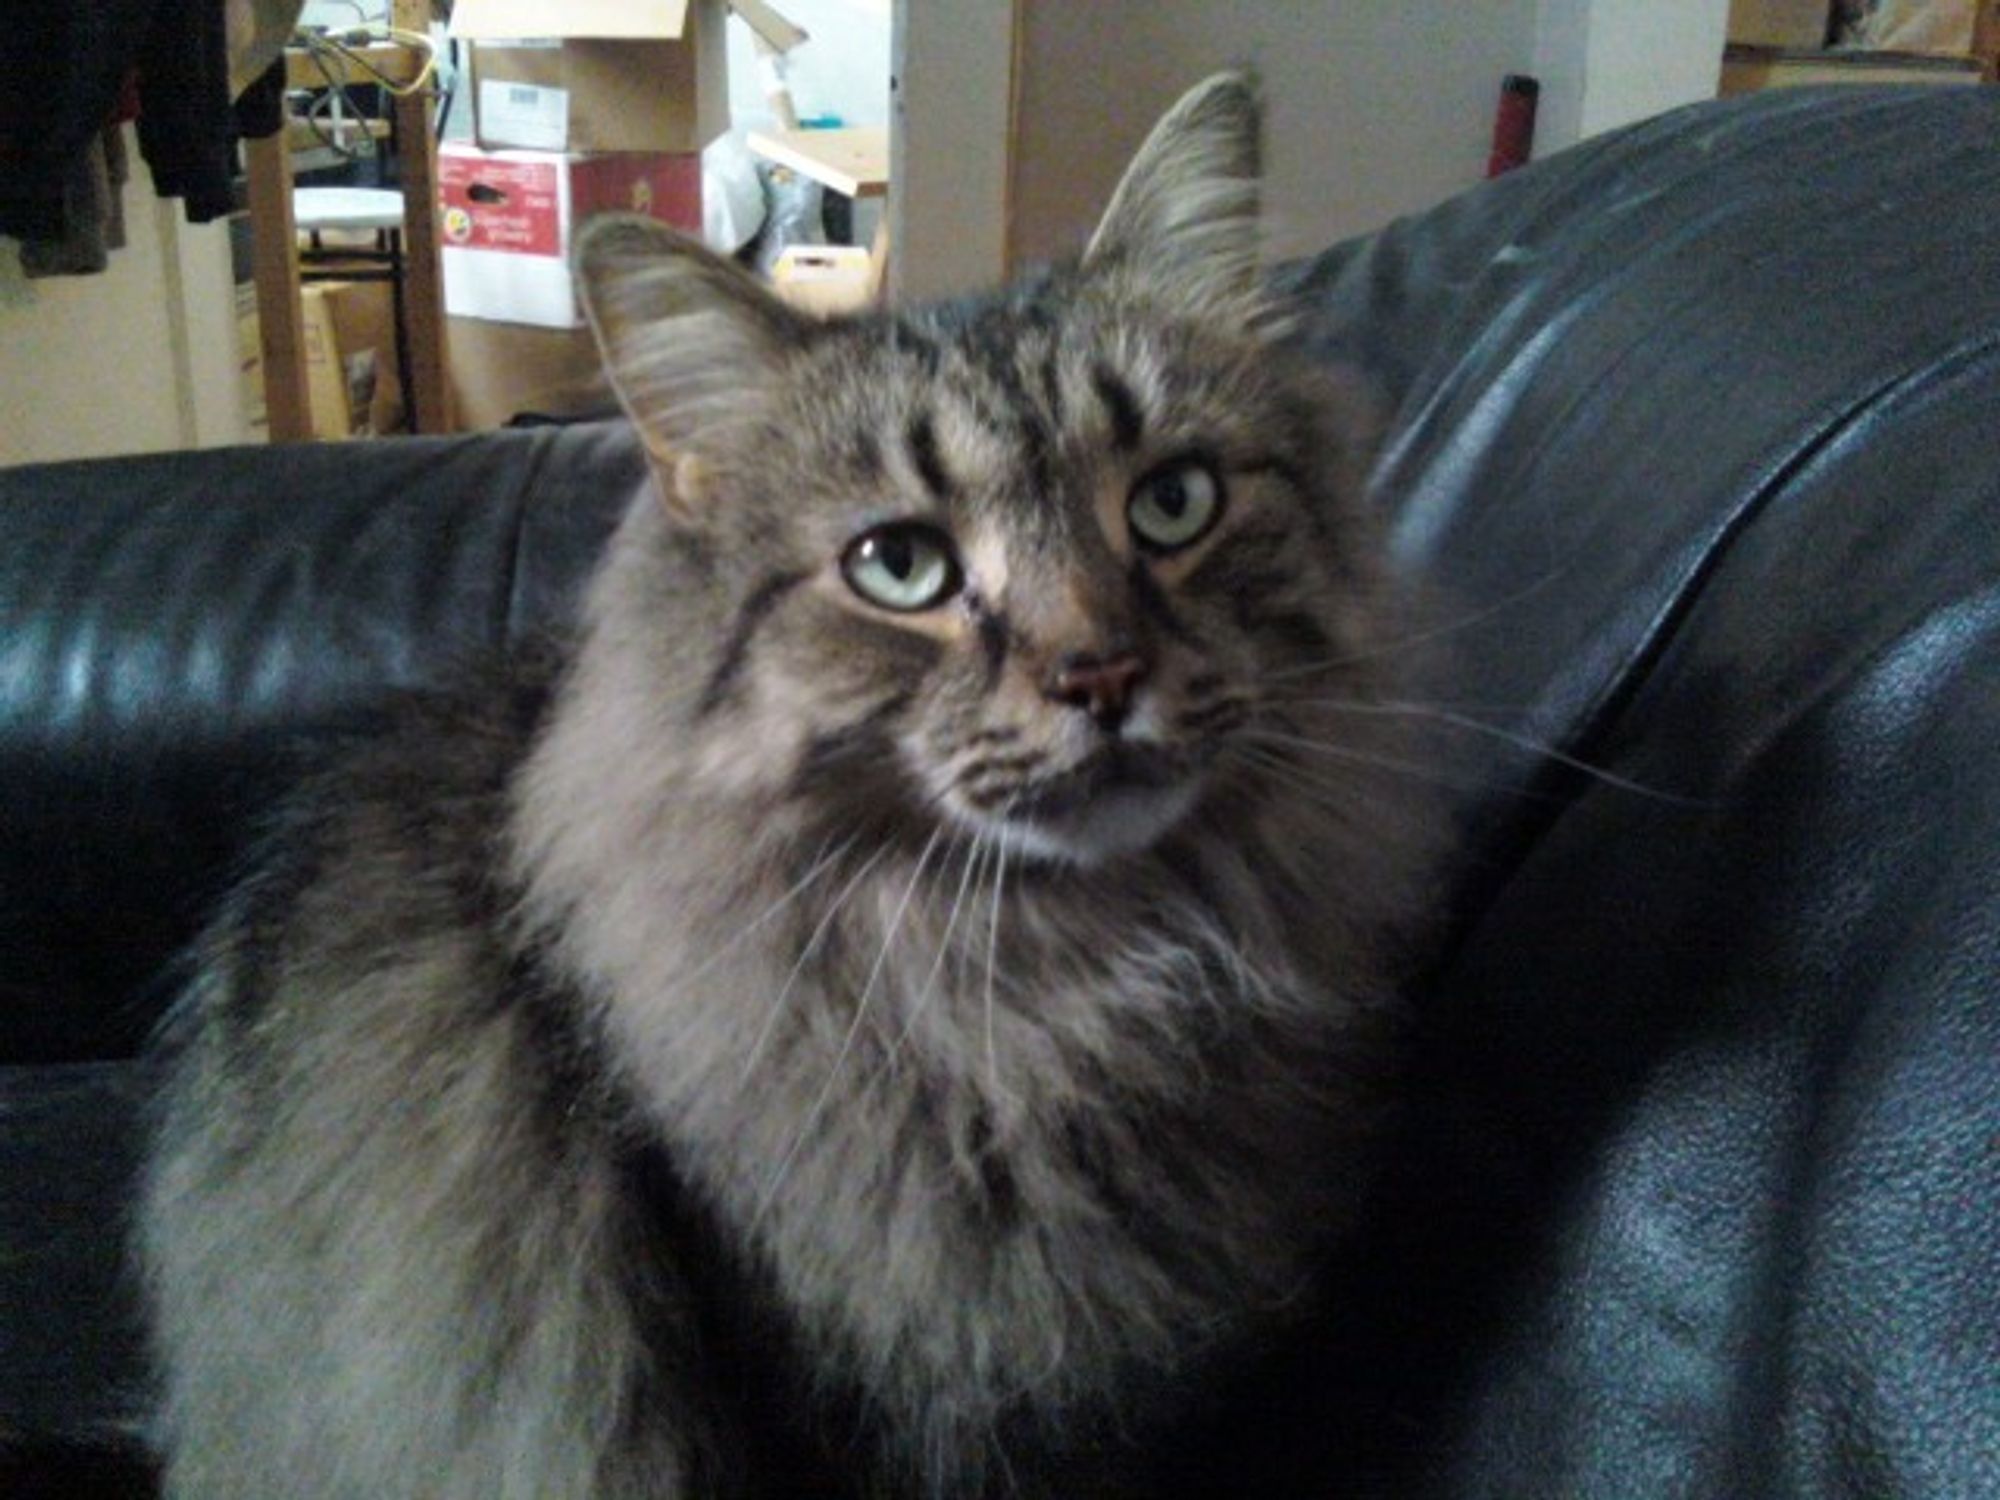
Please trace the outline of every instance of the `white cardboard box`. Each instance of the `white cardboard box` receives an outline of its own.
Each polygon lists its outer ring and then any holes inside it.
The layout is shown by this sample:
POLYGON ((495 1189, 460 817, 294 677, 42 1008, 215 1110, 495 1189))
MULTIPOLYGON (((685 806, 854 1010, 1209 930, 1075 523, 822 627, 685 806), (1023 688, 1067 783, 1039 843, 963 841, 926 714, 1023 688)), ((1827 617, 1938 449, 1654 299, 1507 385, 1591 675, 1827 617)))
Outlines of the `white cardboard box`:
POLYGON ((447 143, 438 150, 444 300, 446 314, 552 328, 576 328, 584 322, 573 291, 568 259, 576 228, 593 213, 612 211, 639 213, 699 235, 702 227, 700 152, 579 154, 513 150, 488 151, 460 143, 447 143))
POLYGON ((483 147, 583 151, 696 151, 729 128, 725 24, 732 9, 769 45, 782 53, 805 39, 805 34, 757 0, 605 0, 458 0, 451 19, 451 36, 468 42, 475 140, 483 147))

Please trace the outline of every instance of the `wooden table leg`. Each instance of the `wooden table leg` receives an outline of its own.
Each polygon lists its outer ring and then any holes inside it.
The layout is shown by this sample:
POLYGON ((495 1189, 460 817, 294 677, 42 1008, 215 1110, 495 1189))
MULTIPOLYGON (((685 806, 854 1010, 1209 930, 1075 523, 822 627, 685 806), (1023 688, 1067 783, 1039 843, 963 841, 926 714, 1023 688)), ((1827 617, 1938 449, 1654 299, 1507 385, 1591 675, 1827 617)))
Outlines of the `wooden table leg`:
POLYGON ((440 264, 436 145, 432 123, 432 99, 422 94, 395 100, 404 212, 407 329, 413 389, 404 396, 410 407, 413 431, 438 434, 452 429, 447 399, 445 335, 440 264))
POLYGON ((251 219, 253 275, 256 288, 268 436, 272 442, 306 441, 312 437, 291 176, 286 133, 271 135, 246 142, 248 199, 251 219))

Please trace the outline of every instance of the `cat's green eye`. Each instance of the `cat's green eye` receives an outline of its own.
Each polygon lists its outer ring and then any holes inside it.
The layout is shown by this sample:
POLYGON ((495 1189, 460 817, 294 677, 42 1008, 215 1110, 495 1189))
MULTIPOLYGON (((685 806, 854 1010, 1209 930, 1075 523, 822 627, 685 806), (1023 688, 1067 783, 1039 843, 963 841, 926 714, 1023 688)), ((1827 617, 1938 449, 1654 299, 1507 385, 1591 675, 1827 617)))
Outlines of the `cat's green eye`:
POLYGON ((960 590, 962 575, 949 540, 934 528, 916 523, 896 523, 872 529, 851 542, 842 558, 842 572, 849 585, 863 598, 881 607, 900 612, 915 612, 935 607, 960 590))
POLYGON ((1185 459, 1150 472, 1133 487, 1127 503, 1127 519, 1133 535, 1142 546, 1159 554, 1184 549, 1207 533, 1223 513, 1224 495, 1220 479, 1206 464, 1185 459))

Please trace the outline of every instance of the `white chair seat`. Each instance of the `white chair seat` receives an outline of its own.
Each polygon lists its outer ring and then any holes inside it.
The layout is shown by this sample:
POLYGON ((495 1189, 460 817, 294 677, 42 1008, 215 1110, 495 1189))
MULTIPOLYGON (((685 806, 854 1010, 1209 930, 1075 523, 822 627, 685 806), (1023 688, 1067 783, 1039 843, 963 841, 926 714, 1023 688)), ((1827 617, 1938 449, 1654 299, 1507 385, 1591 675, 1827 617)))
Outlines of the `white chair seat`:
POLYGON ((296 227, 301 233, 331 230, 386 230, 401 228, 405 203, 400 192, 380 189, 336 187, 305 187, 293 189, 293 202, 296 227))

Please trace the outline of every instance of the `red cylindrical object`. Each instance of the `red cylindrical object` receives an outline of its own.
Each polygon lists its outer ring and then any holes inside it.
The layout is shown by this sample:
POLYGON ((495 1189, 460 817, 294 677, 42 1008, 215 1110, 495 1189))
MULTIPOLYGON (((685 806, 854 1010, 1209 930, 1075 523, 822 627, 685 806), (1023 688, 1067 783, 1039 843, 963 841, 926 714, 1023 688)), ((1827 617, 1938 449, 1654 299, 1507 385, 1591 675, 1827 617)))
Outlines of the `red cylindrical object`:
POLYGON ((1537 80, 1528 75, 1510 74, 1503 79, 1496 116, 1487 173, 1490 179, 1527 163, 1531 159, 1536 112, 1540 86, 1537 80))

